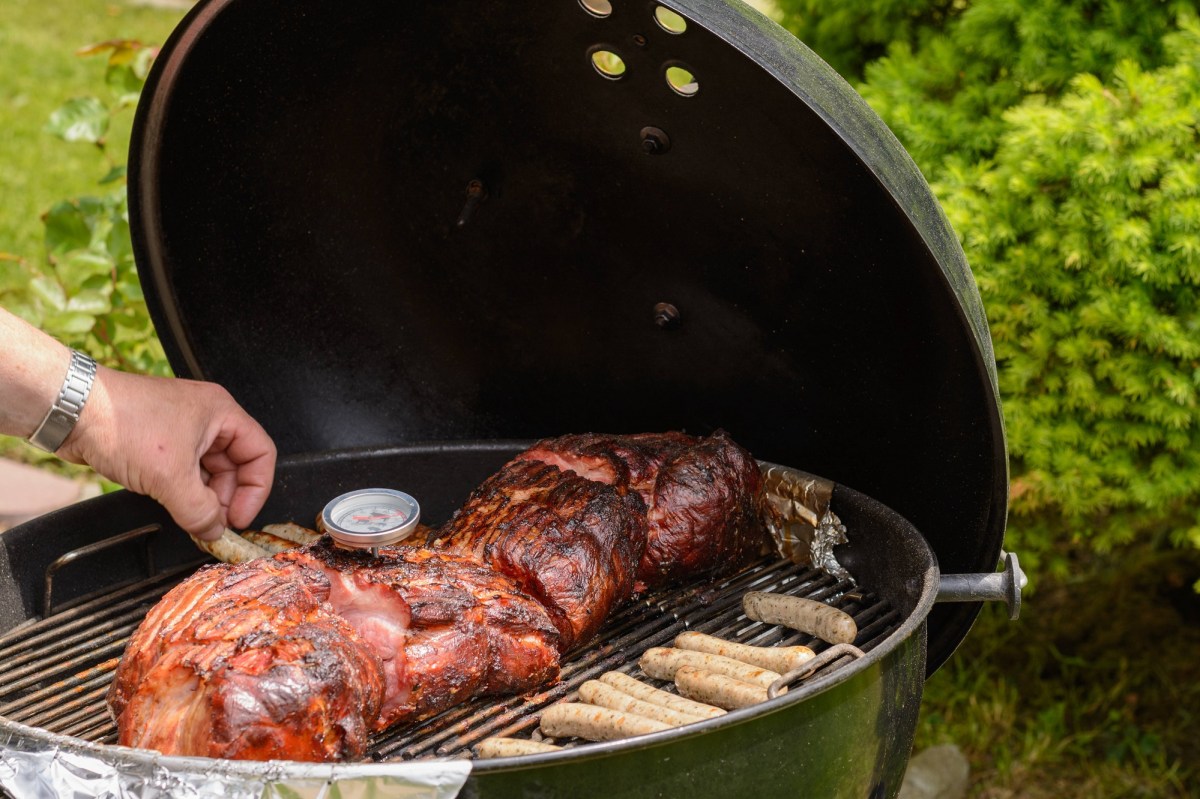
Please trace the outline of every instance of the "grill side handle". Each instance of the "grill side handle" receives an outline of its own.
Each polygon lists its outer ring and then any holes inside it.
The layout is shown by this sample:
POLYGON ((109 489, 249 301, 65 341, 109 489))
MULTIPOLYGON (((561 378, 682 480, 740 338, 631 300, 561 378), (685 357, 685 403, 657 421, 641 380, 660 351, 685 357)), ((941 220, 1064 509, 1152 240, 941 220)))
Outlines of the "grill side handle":
POLYGON ((161 530, 161 524, 150 524, 76 548, 64 554, 51 563, 45 570, 42 611, 46 618, 55 612, 53 597, 54 580, 58 571, 68 565, 87 558, 99 552, 140 539, 144 544, 144 557, 147 577, 155 575, 154 553, 151 544, 151 536, 161 530))
POLYGON ((1027 585, 1027 577, 1021 568, 1016 553, 1002 553, 1004 566, 1001 571, 990 573, 958 574, 941 575, 935 603, 1001 601, 1008 605, 1010 620, 1017 620, 1020 614, 1022 589, 1027 585))

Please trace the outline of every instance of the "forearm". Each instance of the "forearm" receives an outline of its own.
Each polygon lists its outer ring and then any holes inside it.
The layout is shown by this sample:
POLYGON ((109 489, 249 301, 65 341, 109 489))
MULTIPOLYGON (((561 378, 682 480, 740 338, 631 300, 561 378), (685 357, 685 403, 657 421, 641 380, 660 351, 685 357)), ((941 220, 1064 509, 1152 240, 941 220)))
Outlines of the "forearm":
POLYGON ((57 397, 64 380, 70 359, 69 348, 0 307, 0 434, 26 438, 34 432, 57 397))
MULTIPOLYGON (((98 473, 161 502, 183 529, 210 540, 218 538, 226 524, 247 525, 259 511, 271 489, 276 453, 268 434, 241 408, 225 389, 211 383, 136 375, 99 367, 76 423, 57 450, 58 457, 77 463, 87 463, 98 473)), ((28 437, 37 430, 63 387, 71 357, 68 348, 0 308, 0 434, 28 437)))

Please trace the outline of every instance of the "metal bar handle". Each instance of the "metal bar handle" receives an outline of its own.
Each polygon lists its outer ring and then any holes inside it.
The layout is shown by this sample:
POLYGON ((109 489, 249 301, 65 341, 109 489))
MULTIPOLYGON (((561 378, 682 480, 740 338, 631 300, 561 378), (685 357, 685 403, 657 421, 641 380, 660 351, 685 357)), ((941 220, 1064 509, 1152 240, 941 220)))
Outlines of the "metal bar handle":
POLYGON ((855 659, 863 657, 865 653, 855 645, 842 643, 833 646, 811 659, 782 675, 768 687, 768 699, 774 699, 789 684, 798 680, 805 679, 814 674, 820 669, 844 656, 848 655, 855 659))
POLYGON ((942 575, 935 602, 967 602, 1002 601, 1008 606, 1011 621, 1019 617, 1021 605, 1021 593, 1027 582, 1026 576, 1020 567, 1016 553, 1003 553, 1005 565, 1003 571, 983 574, 960 574, 942 575))
POLYGON ((50 616, 53 607, 52 602, 53 579, 58 570, 75 561, 95 554, 101 551, 142 538, 146 538, 146 560, 148 576, 152 576, 154 572, 153 552, 150 546, 149 535, 162 529, 160 524, 152 524, 121 533, 115 536, 74 549, 62 555, 46 568, 44 579, 43 616, 50 616))

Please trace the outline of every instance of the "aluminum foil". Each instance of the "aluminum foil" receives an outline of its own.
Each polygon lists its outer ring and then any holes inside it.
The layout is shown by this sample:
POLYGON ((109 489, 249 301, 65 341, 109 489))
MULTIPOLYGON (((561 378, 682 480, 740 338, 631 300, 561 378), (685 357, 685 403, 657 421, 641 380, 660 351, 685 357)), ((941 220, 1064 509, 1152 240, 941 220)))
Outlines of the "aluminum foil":
POLYGON ((854 580, 834 556, 834 547, 848 542, 846 527, 830 508, 835 483, 796 469, 760 461, 768 506, 764 521, 780 553, 800 565, 811 565, 839 579, 854 580))
POLYGON ((457 796, 472 770, 470 760, 452 760, 386 764, 327 764, 233 761, 163 756, 155 752, 112 746, 104 747, 22 725, 0 718, 0 788, 16 799, 268 799, 452 799, 457 796))

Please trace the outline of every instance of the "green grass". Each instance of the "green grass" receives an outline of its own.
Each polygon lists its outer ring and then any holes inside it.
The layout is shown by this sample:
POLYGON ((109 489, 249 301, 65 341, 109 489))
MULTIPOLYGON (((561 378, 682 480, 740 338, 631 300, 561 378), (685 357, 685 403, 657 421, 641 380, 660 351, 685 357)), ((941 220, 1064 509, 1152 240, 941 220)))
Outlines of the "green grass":
POLYGON ((1018 622, 1009 622, 1002 606, 988 606, 957 654, 927 682, 916 748, 951 742, 962 748, 972 764, 973 799, 1023 799, 1200 796, 1200 599, 1191 587, 1200 574, 1200 553, 1183 549, 1079 563, 1075 576, 1061 582, 1046 580, 1028 600, 1018 622))
MULTIPOLYGON (((87 44, 118 38, 161 44, 185 12, 180 9, 154 8, 113 0, 4 0, 0 20, 0 255, 11 268, 14 258, 23 260, 26 269, 40 268, 44 264, 40 215, 58 200, 96 192, 99 179, 107 172, 107 162, 94 147, 84 144, 67 144, 42 130, 50 114, 70 97, 104 92, 104 56, 78 57, 74 52, 87 44)), ((128 144, 129 113, 108 135, 120 155, 128 144)))

